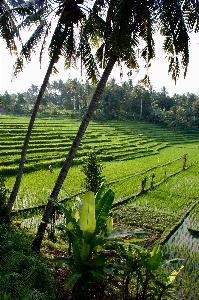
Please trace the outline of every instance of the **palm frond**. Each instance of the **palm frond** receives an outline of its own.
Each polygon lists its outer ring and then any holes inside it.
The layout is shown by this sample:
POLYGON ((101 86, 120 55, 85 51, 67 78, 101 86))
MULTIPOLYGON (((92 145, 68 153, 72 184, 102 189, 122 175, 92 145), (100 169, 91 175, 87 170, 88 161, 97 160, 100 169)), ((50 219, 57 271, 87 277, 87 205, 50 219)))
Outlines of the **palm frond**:
POLYGON ((0 35, 6 42, 7 47, 11 52, 17 52, 17 47, 15 41, 15 37, 14 32, 16 32, 16 23, 17 23, 15 15, 12 13, 12 9, 5 0, 0 3, 0 35))
POLYGON ((102 43, 101 45, 97 50, 95 55, 96 61, 99 65, 99 67, 103 69, 105 64, 105 47, 106 47, 105 43, 102 43))
POLYGON ((61 55, 64 57, 65 63, 64 65, 66 69, 71 68, 71 67, 74 68, 76 67, 76 62, 77 58, 76 53, 77 49, 76 42, 76 38, 77 38, 74 32, 74 30, 72 26, 71 28, 69 28, 67 37, 66 38, 64 41, 63 46, 61 50, 61 55))
POLYGON ((180 64, 184 71, 184 76, 186 76, 187 68, 189 60, 189 40, 188 29, 185 23, 185 20, 183 16, 183 12, 181 7, 179 1, 175 0, 170 0, 168 1, 163 1, 162 6, 160 11, 161 29, 161 34, 166 36, 163 47, 164 51, 169 54, 169 71, 172 75, 172 79, 173 78, 175 82, 179 76, 180 72, 180 64), (179 57, 181 57, 180 63, 179 61, 179 57))
POLYGON ((189 30, 192 31, 193 29, 196 33, 197 32, 199 31, 199 3, 198 1, 190 0, 184 0, 182 4, 182 9, 185 21, 189 30))
POLYGON ((97 84, 99 75, 99 72, 93 55, 92 54, 91 46, 88 40, 88 37, 85 31, 83 31, 81 36, 80 39, 79 52, 80 50, 81 59, 85 67, 87 76, 94 84, 97 84))
POLYGON ((24 58, 27 62, 31 61, 32 55, 32 53, 35 53, 37 48, 40 44, 43 39, 45 39, 46 33, 48 29, 48 25, 45 20, 41 22, 27 42, 23 45, 19 56, 14 66, 14 70, 13 75, 16 76, 23 69, 24 65, 24 58))
MULTIPOLYGON (((0 34, 2 38, 6 41, 7 47, 11 52, 17 52, 17 46, 16 48, 15 38, 17 38, 21 43, 21 38, 19 32, 20 28, 25 22, 26 24, 28 19, 33 19, 33 16, 37 15, 39 10, 43 9, 44 4, 43 0, 28 1, 20 0, 15 0, 9 1, 3 0, 0 4, 0 34), (22 24, 18 26, 19 20, 23 19, 25 18, 21 23, 22 24)), ((28 22, 28 27, 30 24, 30 22, 28 22)))

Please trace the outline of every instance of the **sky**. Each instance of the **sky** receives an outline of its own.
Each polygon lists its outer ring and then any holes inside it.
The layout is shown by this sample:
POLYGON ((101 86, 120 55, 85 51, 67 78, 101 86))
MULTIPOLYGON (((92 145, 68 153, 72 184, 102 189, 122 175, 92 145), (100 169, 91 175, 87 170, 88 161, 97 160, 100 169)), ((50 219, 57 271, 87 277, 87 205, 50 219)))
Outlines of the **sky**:
MULTIPOLYGON (((176 85, 168 73, 168 60, 162 49, 163 39, 160 35, 155 35, 156 57, 151 63, 148 73, 152 86, 158 93, 164 85, 171 96, 175 93, 181 94, 186 93, 193 93, 197 95, 199 94, 198 74, 199 70, 199 58, 198 54, 199 46, 199 34, 192 34, 190 41, 190 58, 187 75, 185 79, 184 79, 182 71, 176 85)), ((19 74, 17 78, 12 79, 13 66, 16 58, 10 54, 6 47, 5 42, 0 39, 0 95, 7 91, 11 94, 12 93, 24 92, 33 84, 39 86, 40 88, 48 66, 48 55, 45 55, 40 69, 39 57, 35 56, 31 62, 25 67, 23 72, 19 74)), ((82 81, 79 70, 63 70, 63 61, 60 61, 58 68, 60 73, 51 76, 51 80, 49 81, 63 79, 61 80, 66 81, 70 78, 78 78, 82 81)), ((127 69, 123 68, 123 73, 124 75, 122 81, 120 78, 120 72, 119 67, 115 66, 109 78, 115 78, 117 83, 119 84, 124 81, 128 81, 127 69)), ((139 80, 143 78, 146 73, 146 68, 144 68, 145 63, 141 61, 139 73, 133 71, 132 79, 133 85, 137 84, 139 80)))

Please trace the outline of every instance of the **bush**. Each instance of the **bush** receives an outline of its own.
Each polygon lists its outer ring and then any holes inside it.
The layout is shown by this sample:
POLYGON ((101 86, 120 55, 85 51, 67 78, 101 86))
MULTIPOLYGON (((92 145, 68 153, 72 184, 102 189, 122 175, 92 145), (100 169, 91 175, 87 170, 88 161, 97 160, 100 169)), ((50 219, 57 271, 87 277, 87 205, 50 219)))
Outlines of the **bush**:
POLYGON ((35 299, 40 300, 55 300, 54 283, 53 277, 43 261, 35 254, 33 254, 29 246, 29 242, 25 231, 14 228, 11 225, 3 224, 0 227, 0 299, 29 300, 35 299), (5 295, 9 296, 9 298, 5 298, 5 295))
POLYGON ((91 191, 95 193, 98 191, 101 185, 104 180, 104 178, 102 175, 103 166, 100 164, 97 158, 96 154, 92 149, 88 154, 86 159, 84 160, 84 164, 81 170, 85 175, 85 186, 87 191, 91 191))

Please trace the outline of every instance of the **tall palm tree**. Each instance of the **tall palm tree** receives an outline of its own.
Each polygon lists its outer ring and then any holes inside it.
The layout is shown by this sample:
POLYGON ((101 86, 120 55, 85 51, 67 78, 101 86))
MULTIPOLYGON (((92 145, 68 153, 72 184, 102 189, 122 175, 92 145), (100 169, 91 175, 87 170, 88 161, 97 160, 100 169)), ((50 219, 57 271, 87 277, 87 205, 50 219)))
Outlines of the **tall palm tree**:
MULTIPOLYGON (((182 54, 181 62, 186 74, 189 57, 188 44, 189 39, 187 26, 191 20, 186 20, 183 14, 183 7, 190 11, 189 3, 185 6, 181 5, 181 1, 174 0, 162 1, 150 1, 146 0, 142 1, 122 0, 112 0, 108 1, 101 1, 98 3, 103 3, 105 8, 107 7, 103 37, 103 41, 97 52, 97 59, 101 66, 106 65, 105 69, 94 94, 87 111, 84 117, 61 170, 51 194, 50 198, 56 199, 69 170, 81 140, 91 119, 107 81, 113 67, 116 62, 120 63, 124 61, 129 68, 136 68, 137 64, 135 48, 139 46, 140 39, 145 42, 145 46, 141 51, 141 55, 147 62, 155 56, 153 35, 158 29, 165 36, 164 49, 169 55, 170 62, 169 69, 175 81, 179 74, 179 61, 176 56, 182 54)), ((48 202, 35 238, 32 244, 32 251, 39 252, 47 224, 52 214, 54 206, 50 200, 48 202)), ((92 18, 87 20, 86 28, 92 29, 86 33, 92 35, 98 28, 96 17, 93 23, 92 18)))
MULTIPOLYGON (((76 45, 75 40, 77 32, 82 35, 81 31, 76 29, 79 22, 80 24, 85 17, 80 5, 84 2, 81 0, 76 1, 74 0, 68 0, 62 2, 58 1, 56 6, 47 4, 46 6, 39 9, 34 15, 28 16, 21 26, 34 22, 39 23, 32 35, 25 45, 23 45, 20 55, 16 62, 14 75, 16 75, 23 67, 24 62, 23 61, 24 57, 28 62, 31 58, 31 53, 35 51, 35 47, 38 45, 38 41, 42 41, 40 57, 41 58, 52 21, 52 18, 59 16, 58 22, 51 40, 49 48, 50 62, 45 76, 36 100, 24 141, 20 162, 14 186, 10 195, 8 205, 11 211, 19 189, 24 169, 29 142, 36 117, 40 104, 51 74, 60 56, 64 55, 66 63, 68 67, 73 63, 75 63, 76 45)), ((95 63, 92 56, 89 51, 82 54, 82 58, 87 65, 90 66, 90 70, 95 69, 95 63)), ((96 72, 91 72, 90 76, 92 77, 93 81, 96 81, 96 72)), ((83 46, 89 48, 88 44, 83 46)))

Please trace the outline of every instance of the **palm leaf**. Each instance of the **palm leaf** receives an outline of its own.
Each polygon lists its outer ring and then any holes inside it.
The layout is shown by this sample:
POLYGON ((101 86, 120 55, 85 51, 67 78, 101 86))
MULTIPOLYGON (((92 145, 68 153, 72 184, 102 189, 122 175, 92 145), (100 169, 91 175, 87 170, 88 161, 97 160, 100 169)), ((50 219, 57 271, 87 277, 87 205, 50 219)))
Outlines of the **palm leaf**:
POLYGON ((150 234, 145 232, 139 232, 127 230, 119 229, 117 230, 115 230, 106 234, 103 238, 106 239, 118 239, 123 238, 127 236, 145 237, 150 236, 150 234))
POLYGON ((186 75, 189 58, 189 44, 188 46, 189 39, 187 27, 185 21, 179 1, 175 0, 171 1, 164 1, 161 3, 161 7, 159 16, 161 25, 161 34, 166 36, 165 41, 163 47, 164 51, 168 53, 170 62, 169 63, 169 71, 172 75, 172 79, 173 78, 175 82, 179 76, 180 71, 179 62, 178 56, 181 55, 181 65, 184 69, 184 76, 186 75))
POLYGON ((17 60, 14 67, 14 73, 13 71, 14 76, 18 76, 16 75, 23 69, 24 65, 24 57, 28 63, 31 59, 31 55, 36 52, 36 49, 41 42, 43 38, 46 34, 46 29, 47 23, 44 21, 42 21, 38 26, 29 39, 23 46, 21 50, 20 55, 17 60))
POLYGON ((91 47, 88 38, 88 34, 87 36, 86 31, 83 31, 80 39, 79 52, 80 50, 81 59, 83 63, 84 64, 88 79, 93 80, 91 81, 95 84, 97 84, 99 76, 97 65, 94 58, 92 54, 91 47))
MULTIPOLYGON (((15 34, 17 31, 16 27, 17 29, 16 22, 17 24, 16 17, 12 12, 12 7, 10 7, 6 1, 2 1, 0 4, 0 36, 6 41, 7 47, 11 52, 18 50, 15 42, 15 34)), ((17 33, 17 37, 18 36, 20 40, 20 38, 17 33)))

